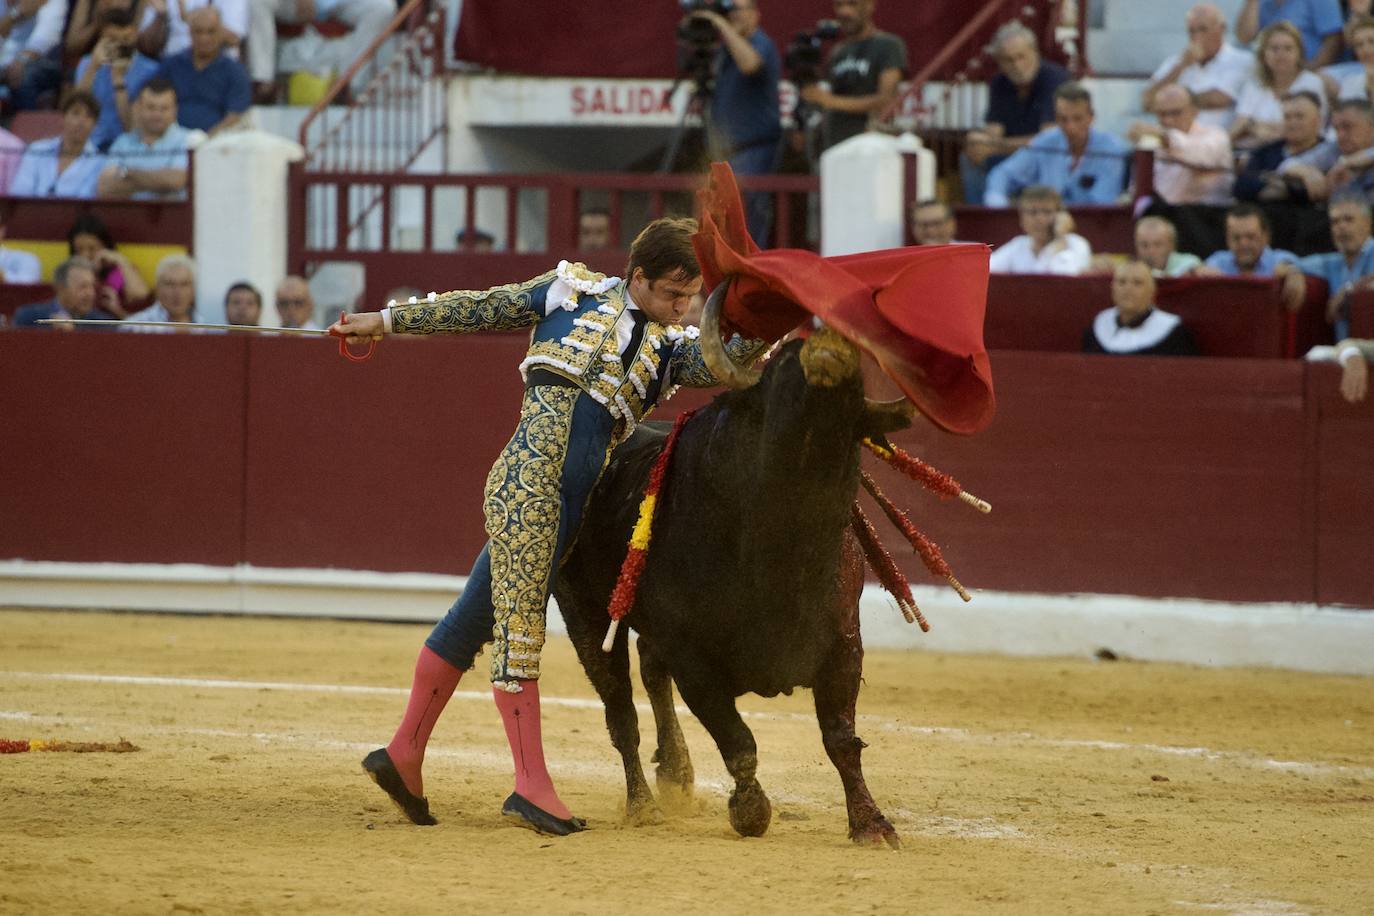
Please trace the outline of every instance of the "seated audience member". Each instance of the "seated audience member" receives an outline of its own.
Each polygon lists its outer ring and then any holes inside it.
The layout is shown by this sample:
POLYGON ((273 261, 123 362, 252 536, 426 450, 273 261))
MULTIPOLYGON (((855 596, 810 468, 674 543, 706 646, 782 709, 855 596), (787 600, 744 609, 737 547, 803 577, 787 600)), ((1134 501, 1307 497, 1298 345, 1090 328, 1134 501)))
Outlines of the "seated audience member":
POLYGON ((1065 82, 1055 92, 1055 126, 1039 134, 1025 146, 997 165, 989 174, 983 203, 988 206, 1005 207, 1024 188, 1034 185, 1047 185, 1059 189, 1065 204, 1107 204, 1115 202, 1124 188, 1129 149, 1121 140, 1092 126, 1094 115, 1090 94, 1078 82, 1065 82))
POLYGON ((911 233, 916 245, 946 245, 955 243, 956 226, 954 214, 948 204, 937 199, 926 199, 915 203, 911 209, 911 233))
POLYGON ((278 285, 275 296, 275 304, 280 320, 280 326, 286 328, 321 329, 321 325, 314 321, 315 313, 315 303, 307 281, 299 276, 289 275, 278 285))
POLYGON ((249 25, 249 0, 143 0, 143 19, 139 24, 138 46, 141 52, 150 57, 161 59, 188 50, 191 45, 190 27, 188 21, 191 12, 200 8, 213 6, 220 13, 222 25, 222 44, 235 53, 247 36, 249 25))
POLYGON ((68 60, 78 60, 92 52, 101 35, 104 15, 109 10, 118 9, 132 12, 135 3, 130 0, 73 0, 64 38, 64 58, 68 60))
POLYGON ((593 208, 580 213, 578 227, 578 242, 577 247, 579 251, 597 251, 609 249, 612 244, 612 224, 609 210, 602 208, 593 208))
POLYGON ((25 142, 4 128, 0 128, 0 196, 8 193, 21 162, 25 149, 25 142))
POLYGON ((260 324, 262 308, 262 298, 260 292, 248 282, 237 282, 230 286, 226 292, 224 302, 226 323, 238 326, 256 326, 260 324))
POLYGON ((1281 100, 1292 94, 1306 92, 1318 99, 1322 125, 1326 118, 1326 86, 1321 77, 1303 67, 1300 32, 1291 23, 1281 20, 1263 31, 1260 36, 1255 72, 1242 88, 1236 107, 1236 117, 1229 130, 1233 147, 1247 149, 1273 141, 1282 136, 1283 120, 1281 100))
POLYGON ((31 253, 8 248, 3 245, 7 232, 6 222, 8 218, 4 209, 0 207, 0 283, 23 284, 35 284, 41 282, 41 269, 39 259, 31 253))
POLYGON ((133 15, 128 9, 112 9, 105 13, 102 20, 101 36, 91 53, 81 60, 76 71, 76 87, 93 93, 100 105, 100 116, 91 139, 102 152, 121 134, 125 132, 131 122, 130 100, 136 98, 142 86, 157 73, 159 63, 135 51, 136 31, 133 22, 133 15))
POLYGON ((1226 217, 1226 235, 1227 249, 1215 252, 1206 259, 1203 274, 1265 278, 1274 276, 1276 267, 1282 263, 1294 263, 1297 259, 1292 252, 1270 248, 1270 226, 1264 211, 1251 203, 1241 203, 1231 208, 1226 217))
POLYGON ((95 197, 98 178, 105 161, 90 138, 98 119, 100 106, 92 94, 76 89, 68 95, 63 105, 63 127, 59 136, 34 141, 25 152, 9 190, 10 195, 17 197, 51 197, 88 199, 95 197))
POLYGON ((991 43, 1000 70, 988 83, 989 102, 984 126, 967 134, 959 165, 965 202, 978 203, 983 200, 988 171, 1043 130, 1054 125, 1054 91, 1070 77, 1065 69, 1041 58, 1035 34, 1019 22, 1012 22, 998 30, 991 43))
POLYGON ((97 302, 103 310, 119 318, 126 318, 130 312, 141 309, 148 298, 149 288, 137 269, 116 247, 112 236, 105 224, 93 214, 81 214, 74 222, 67 234, 70 254, 83 258, 94 267, 97 283, 97 302))
POLYGON ((178 122, 183 127, 202 130, 211 135, 237 124, 252 103, 250 83, 244 66, 224 52, 220 14, 214 7, 202 7, 186 13, 192 42, 188 50, 164 57, 157 75, 169 81, 175 90, 178 122))
MULTIPOLYGON (((1374 105, 1363 99, 1349 99, 1338 103, 1332 118, 1332 125, 1336 134, 1336 145, 1340 155, 1321 182, 1312 181, 1311 197, 1317 200, 1349 192, 1363 195, 1367 200, 1374 197, 1374 105)), ((1302 171, 1300 175, 1311 176, 1311 172, 1302 171)))
POLYGON ((1284 298, 1290 310, 1298 311, 1306 295, 1305 275, 1325 279, 1328 288, 1327 321, 1332 324, 1335 339, 1343 339, 1349 336, 1349 318, 1348 295, 1355 290, 1374 287, 1374 241, 1371 237, 1371 209, 1367 200, 1358 194, 1345 194, 1332 197, 1328 207, 1331 235, 1337 251, 1309 255, 1298 259, 1295 264, 1277 266, 1275 274, 1284 276, 1284 298))
POLYGON ((155 78, 143 85, 132 106, 133 129, 117 138, 108 151, 109 162, 100 174, 98 188, 99 196, 148 200, 185 198, 189 163, 189 152, 203 137, 202 132, 189 130, 176 123, 177 102, 173 87, 166 80, 155 78))
POLYGON ((1248 156, 1244 170, 1237 175, 1233 188, 1235 199, 1245 201, 1287 201, 1297 204, 1309 204, 1315 191, 1319 198, 1325 194, 1325 175, 1341 155, 1335 143, 1323 139, 1320 104, 1315 96, 1306 91, 1287 96, 1283 102, 1283 138, 1259 147, 1248 156))
POLYGON ((1083 335, 1082 352, 1097 354, 1183 356, 1198 355, 1198 348, 1191 333, 1177 316, 1154 307, 1156 284, 1149 265, 1136 259, 1118 264, 1113 274, 1111 291, 1113 307, 1100 312, 1083 335))
POLYGON ((1340 100, 1354 98, 1371 99, 1370 86, 1374 79, 1374 16, 1357 14, 1351 17, 1345 28, 1345 36, 1346 42, 1360 66, 1340 80, 1338 94, 1340 100))
POLYGON ((1226 21, 1220 9, 1211 3, 1202 3, 1191 8, 1185 16, 1188 42, 1182 51, 1166 59, 1150 78, 1142 97, 1142 110, 1151 111, 1157 107, 1157 94, 1167 86, 1178 85, 1193 93, 1201 122, 1225 130, 1231 126, 1241 89, 1251 75, 1254 63, 1251 53, 1231 46, 1226 41, 1226 21))
MULTIPOLYGON (((38 320, 62 318, 97 320, 114 320, 112 316, 99 309, 96 303, 96 287, 93 266, 84 259, 73 257, 58 265, 53 272, 54 297, 51 301, 23 307, 16 312, 14 323, 16 327, 54 327, 37 325, 38 320)), ((68 325, 67 330, 75 329, 68 325)))
POLYGON ((18 110, 33 110, 44 106, 44 95, 57 91, 62 81, 61 40, 67 12, 66 0, 4 0, 0 5, 0 68, 3 72, 3 81, 0 85, 0 96, 7 97, 18 110))
POLYGON ((482 230, 469 228, 460 230, 456 235, 456 241, 461 252, 468 253, 487 253, 493 251, 495 238, 489 233, 482 230))
MULTIPOLYGON (((154 288, 156 299, 149 307, 130 316, 129 321, 147 321, 193 323, 197 321, 195 310, 196 291, 195 286, 196 268, 194 263, 187 255, 173 254, 162 258, 157 267, 154 288)), ((183 329, 163 328, 127 328, 136 331, 159 333, 176 333, 183 329)))
POLYGON ((1176 277, 1193 273, 1203 265, 1201 259, 1191 253, 1184 253, 1177 250, 1177 229, 1169 220, 1158 216, 1147 216, 1137 221, 1134 232, 1135 257, 1149 266, 1154 277, 1176 277))
POLYGON ((1159 125, 1137 122, 1130 127, 1129 136, 1136 144, 1146 137, 1155 137, 1162 147, 1155 157, 1153 177, 1156 194, 1169 204, 1224 204, 1230 201, 1233 161, 1228 134, 1220 128, 1205 124, 1199 119, 1196 99, 1192 92, 1178 85, 1162 87, 1154 96, 1155 112, 1159 125))
POLYGON ((338 50, 337 59, 350 64, 360 56, 396 15, 397 7, 391 0, 249 0, 249 32, 246 46, 252 82, 263 96, 274 91, 277 65, 277 23, 306 23, 333 20, 346 24, 350 29, 349 35, 337 40, 342 45, 338 50))
POLYGON ((1087 241, 1070 230, 1071 220, 1063 209, 1059 192, 1046 186, 1033 186, 1023 191, 1018 202, 1020 223, 1024 233, 995 249, 990 258, 990 271, 998 273, 1078 275, 1087 269, 1092 257, 1091 248, 1087 241))
POLYGON ((1315 69, 1337 62, 1341 49, 1341 34, 1343 23, 1338 0, 1244 0, 1236 22, 1236 36, 1239 41, 1249 43, 1263 30, 1280 21, 1292 22, 1301 33, 1304 59, 1309 67, 1315 69))

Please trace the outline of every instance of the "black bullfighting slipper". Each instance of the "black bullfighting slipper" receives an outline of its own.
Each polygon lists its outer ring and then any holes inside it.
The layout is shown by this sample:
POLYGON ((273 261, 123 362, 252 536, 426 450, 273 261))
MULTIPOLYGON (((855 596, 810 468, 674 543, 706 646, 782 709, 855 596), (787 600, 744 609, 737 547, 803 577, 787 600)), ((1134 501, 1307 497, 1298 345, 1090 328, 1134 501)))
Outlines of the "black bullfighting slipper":
POLYGON ((576 817, 561 819, 538 807, 517 793, 512 793, 503 804, 502 811, 503 816, 515 820, 518 825, 530 828, 541 834, 564 836, 587 829, 586 820, 576 817))
POLYGON ((430 814, 427 799, 412 794, 406 787, 400 774, 385 748, 380 748, 366 755, 362 762, 363 769, 378 786, 382 788, 407 818, 415 824, 424 826, 437 825, 437 820, 430 814))

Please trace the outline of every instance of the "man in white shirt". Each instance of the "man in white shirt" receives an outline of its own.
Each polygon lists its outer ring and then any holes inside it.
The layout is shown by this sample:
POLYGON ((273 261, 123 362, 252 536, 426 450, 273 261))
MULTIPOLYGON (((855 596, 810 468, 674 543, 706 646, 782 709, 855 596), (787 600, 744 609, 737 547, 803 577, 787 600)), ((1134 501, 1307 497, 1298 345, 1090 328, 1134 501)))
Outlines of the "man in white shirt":
POLYGON ((1184 50, 1166 59, 1152 76, 1143 94, 1142 106, 1145 111, 1153 110, 1158 92, 1166 85, 1177 84, 1195 93, 1203 123, 1228 130, 1234 117, 1235 106, 1242 87, 1253 73, 1254 59, 1251 53, 1226 44, 1226 20, 1220 9, 1211 3, 1202 3, 1193 7, 1186 16, 1188 43, 1184 50))
POLYGON ((248 0, 146 0, 143 9, 143 17, 139 27, 138 50, 148 57, 160 59, 191 49, 190 25, 186 22, 192 10, 203 7, 213 7, 220 13, 224 47, 230 56, 237 58, 239 46, 247 36, 249 25, 248 0))
POLYGON ((1230 202, 1234 162, 1229 136, 1224 129, 1202 123, 1194 92, 1178 85, 1167 85, 1154 96, 1155 114, 1160 122, 1156 125, 1136 121, 1127 134, 1134 143, 1157 143, 1160 148, 1153 167, 1153 180, 1156 194, 1172 205, 1193 204, 1225 205, 1230 202))
POLYGON ((1032 186, 1022 192, 1018 204, 1020 222, 1024 233, 996 249, 990 257, 990 271, 997 273, 1078 275, 1088 268, 1092 256, 1091 247, 1085 239, 1069 231, 1071 220, 1062 207, 1062 200, 1058 191, 1048 186, 1032 186))
POLYGON ((0 209, 0 283, 25 284, 35 284, 41 282, 41 271, 39 259, 31 253, 7 248, 3 244, 6 234, 4 209, 0 209))
MULTIPOLYGON (((186 255, 175 254, 164 257, 159 263, 156 271, 155 288, 156 299, 150 307, 129 316, 128 321, 148 321, 192 323, 197 320, 194 313, 196 291, 195 286, 196 267, 194 261, 186 255)), ((183 329, 139 328, 128 328, 136 331, 159 333, 174 333, 183 329)))

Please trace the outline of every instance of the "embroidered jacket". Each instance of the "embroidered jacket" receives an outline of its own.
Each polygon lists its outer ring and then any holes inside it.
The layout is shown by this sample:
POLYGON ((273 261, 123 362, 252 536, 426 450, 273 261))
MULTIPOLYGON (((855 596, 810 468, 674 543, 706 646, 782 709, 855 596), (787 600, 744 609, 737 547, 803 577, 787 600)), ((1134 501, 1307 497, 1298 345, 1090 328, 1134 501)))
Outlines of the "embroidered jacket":
MULTIPOLYGON (((635 345, 630 302, 625 281, 589 271, 584 265, 563 262, 557 268, 523 283, 500 286, 483 291, 462 290, 430 295, 429 300, 390 306, 390 328, 394 333, 427 334, 532 328, 529 350, 519 369, 527 380, 532 369, 550 372, 580 388, 624 423, 616 441, 623 440, 658 401, 668 399, 678 386, 709 387, 720 384, 703 361, 696 328, 660 324, 643 316, 643 331, 632 354, 622 352, 625 344, 635 345)), ((743 365, 762 353, 765 342, 735 337, 725 345, 730 356, 743 365)))

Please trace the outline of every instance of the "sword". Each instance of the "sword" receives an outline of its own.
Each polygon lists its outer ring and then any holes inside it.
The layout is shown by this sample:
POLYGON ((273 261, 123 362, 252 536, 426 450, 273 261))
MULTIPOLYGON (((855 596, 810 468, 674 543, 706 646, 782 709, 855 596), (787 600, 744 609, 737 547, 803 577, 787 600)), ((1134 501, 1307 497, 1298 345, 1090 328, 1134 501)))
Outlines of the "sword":
MULTIPOLYGON (((54 318, 37 320, 39 325, 88 326, 97 326, 105 328, 151 328, 184 330, 209 330, 266 334, 302 335, 316 337, 339 337, 339 354, 353 362, 363 362, 370 358, 375 350, 376 340, 368 340, 368 350, 360 354, 350 350, 345 335, 325 329, 286 328, 206 323, 138 320, 134 321, 117 321, 93 319, 54 318)), ((346 314, 340 320, 346 323, 346 314)))

